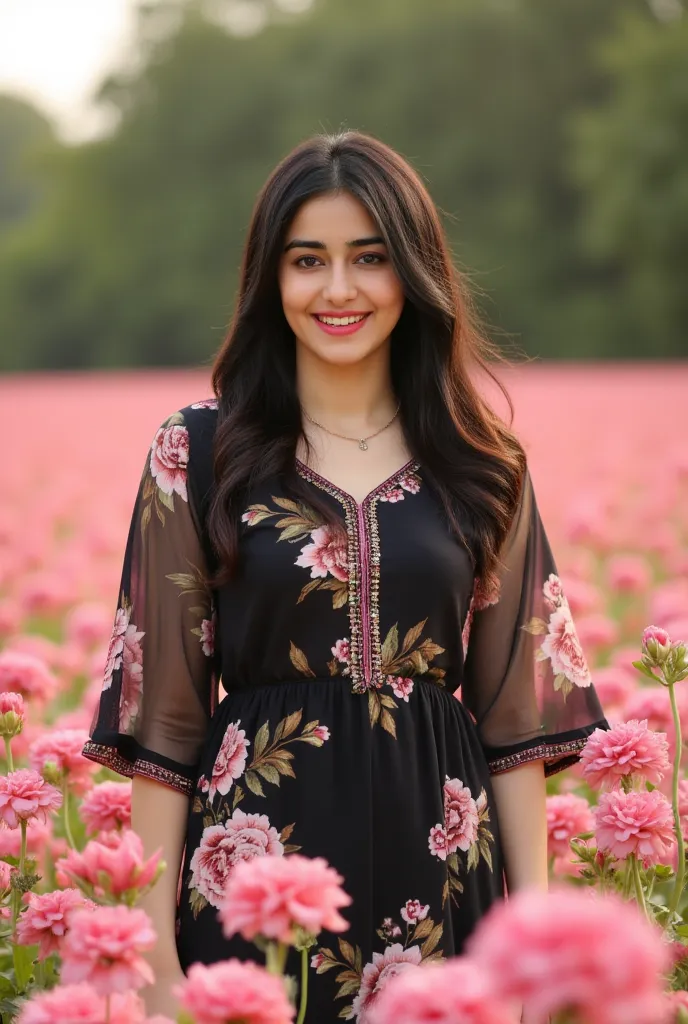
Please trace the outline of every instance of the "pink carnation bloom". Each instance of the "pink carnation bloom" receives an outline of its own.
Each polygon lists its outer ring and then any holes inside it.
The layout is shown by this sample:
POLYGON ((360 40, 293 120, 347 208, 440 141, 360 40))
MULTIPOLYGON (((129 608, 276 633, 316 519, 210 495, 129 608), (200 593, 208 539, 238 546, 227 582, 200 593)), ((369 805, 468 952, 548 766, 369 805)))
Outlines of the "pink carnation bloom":
MULTIPOLYGON (((86 983, 70 985, 60 985, 47 992, 40 993, 28 1001, 23 1008, 17 1024, 105 1024, 107 1011, 105 999, 97 993, 93 987, 86 983)), ((174 1024, 168 1018, 160 1017, 146 1018, 144 1005, 141 999, 132 992, 111 995, 109 1011, 109 1024, 157 1024, 174 1024)))
POLYGON ((81 802, 79 812, 89 834, 94 835, 102 831, 106 832, 131 828, 131 794, 132 786, 130 782, 115 782, 107 781, 94 786, 81 802))
POLYGON ((132 831, 120 833, 111 833, 103 835, 100 840, 90 840, 82 851, 69 850, 66 857, 57 863, 58 879, 65 876, 88 891, 92 888, 99 896, 106 896, 116 901, 133 892, 142 892, 155 882, 161 870, 161 849, 148 858, 144 858, 143 844, 138 834, 132 831))
POLYGON ((430 964, 419 970, 406 970, 390 980, 380 992, 377 1001, 371 1006, 365 1018, 372 1024, 516 1024, 516 1018, 502 1001, 498 1001, 491 992, 491 980, 481 969, 479 965, 466 958, 455 957, 442 964, 430 964))
POLYGON ((675 839, 673 828, 673 811, 670 803, 658 790, 623 793, 617 789, 602 794, 594 811, 596 823, 596 838, 598 847, 621 860, 634 853, 647 866, 664 863, 670 855, 675 839))
POLYGON ((548 838, 548 850, 550 855, 566 857, 571 856, 570 840, 583 833, 591 832, 594 827, 594 817, 588 801, 572 793, 547 796, 546 807, 548 838))
POLYGON ((649 731, 647 721, 631 720, 614 725, 609 731, 596 729, 588 739, 580 757, 584 777, 591 786, 614 788, 620 786, 622 778, 633 775, 638 779, 658 785, 671 767, 669 759, 669 747, 666 734, 649 731))
POLYGON ((0 777, 0 822, 10 828, 18 828, 20 821, 30 821, 34 819, 46 821, 50 813, 60 808, 62 801, 62 794, 54 787, 46 783, 38 773, 30 769, 21 769, 0 777))
POLYGON ((376 1005, 381 994, 389 983, 401 974, 419 967, 421 960, 421 949, 416 944, 405 949, 399 942, 386 947, 383 953, 373 952, 372 961, 364 966, 359 990, 353 1002, 353 1012, 359 1024, 372 1024, 371 1012, 376 1005))
POLYGON ((88 731, 80 729, 47 730, 32 743, 29 752, 29 761, 31 768, 42 774, 47 764, 54 764, 61 775, 67 778, 75 792, 82 793, 88 788, 93 774, 97 766, 83 756, 82 750, 89 737, 88 731))
POLYGON ((493 996, 523 1003, 529 1012, 529 1020, 544 1022, 561 1011, 589 1024, 647 1024, 663 1020, 664 975, 670 959, 661 931, 644 919, 636 907, 612 896, 601 897, 589 891, 563 888, 547 892, 526 889, 495 905, 481 921, 468 942, 467 953, 489 974, 493 996))
POLYGON ((188 501, 187 488, 187 470, 189 455, 189 440, 187 428, 181 424, 161 428, 157 432, 151 446, 150 466, 151 474, 161 491, 167 495, 178 494, 184 501, 188 501))
POLYGON ((315 936, 323 929, 339 932, 348 928, 348 924, 338 912, 338 908, 349 905, 351 900, 341 887, 342 877, 322 858, 309 858, 296 854, 285 857, 267 857, 257 858, 237 864, 229 876, 219 914, 226 937, 239 933, 249 941, 258 935, 288 943, 294 942, 294 927, 298 927, 315 936))
POLYGON ((149 917, 144 911, 123 906, 116 906, 74 911, 70 919, 70 927, 62 945, 62 980, 67 983, 89 982, 101 995, 138 989, 153 982, 154 976, 151 967, 141 954, 152 949, 157 938, 149 917))
POLYGON ((295 562, 297 566, 311 568, 311 578, 324 578, 330 575, 343 582, 348 580, 348 540, 344 530, 328 525, 317 528, 311 532, 311 542, 304 547, 295 562))
POLYGON ((24 945, 39 944, 38 959, 44 959, 60 950, 61 943, 67 931, 69 914, 77 908, 84 906, 84 897, 78 890, 69 888, 41 894, 27 893, 25 897, 27 908, 20 916, 17 927, 18 942, 24 945))
POLYGON ((209 789, 209 800, 213 800, 217 792, 223 795, 227 795, 234 781, 243 774, 246 763, 248 748, 251 742, 247 740, 245 731, 239 729, 240 720, 235 723, 230 722, 225 732, 220 748, 213 766, 209 789))
POLYGON ((0 691, 11 691, 19 693, 33 702, 43 703, 53 696, 57 688, 57 680, 43 660, 31 654, 10 650, 5 650, 0 655, 0 691))
POLYGON ((265 969, 251 962, 241 962, 234 958, 208 966, 198 963, 191 965, 185 980, 173 988, 173 993, 178 999, 182 1008, 191 1016, 196 1024, 228 1024, 235 1021, 244 1024, 291 1024, 294 1018, 294 1010, 288 999, 282 978, 268 973, 265 969))

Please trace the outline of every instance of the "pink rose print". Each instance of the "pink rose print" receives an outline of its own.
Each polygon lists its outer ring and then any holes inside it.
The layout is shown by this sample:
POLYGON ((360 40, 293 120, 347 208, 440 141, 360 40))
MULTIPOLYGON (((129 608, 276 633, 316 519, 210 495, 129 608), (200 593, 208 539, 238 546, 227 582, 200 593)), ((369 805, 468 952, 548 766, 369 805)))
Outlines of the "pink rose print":
POLYGON ((400 942, 387 947, 383 953, 373 953, 372 961, 364 966, 359 992, 353 1002, 352 1009, 360 1024, 369 1024, 369 1012, 375 1004, 381 992, 389 981, 404 971, 418 967, 421 962, 421 951, 419 945, 404 949, 400 942))
POLYGON ((410 472, 397 479, 379 495, 379 500, 392 503, 404 500, 404 491, 411 494, 418 494, 421 484, 419 477, 415 474, 410 472))
POLYGON ((297 566, 311 568, 311 578, 324 578, 330 575, 340 581, 348 581, 348 567, 347 536, 342 529, 327 525, 314 529, 311 533, 311 542, 304 547, 295 562, 297 566))
POLYGON ((324 954, 320 953, 312 955, 311 959, 310 964, 312 968, 317 970, 323 963, 325 958, 324 954))
POLYGON ((408 678, 388 676, 388 681, 396 697, 408 703, 410 694, 413 692, 414 684, 413 679, 408 678))
POLYGON ((108 648, 103 684, 103 689, 110 689, 113 673, 122 665, 122 654, 124 646, 124 637, 129 625, 129 612, 124 608, 117 608, 114 625, 108 648))
POLYGON ((241 521, 246 523, 251 527, 255 521, 259 521, 264 514, 260 511, 255 509, 253 510, 249 510, 242 514, 241 521))
POLYGON ((215 617, 214 615, 209 619, 203 619, 200 628, 200 640, 203 652, 207 657, 212 657, 214 653, 215 623, 215 617))
POLYGON ((218 410, 218 399, 206 399, 192 404, 191 407, 193 409, 209 409, 218 410))
POLYGON ((230 819, 222 825, 213 825, 204 830, 199 847, 195 851, 190 864, 192 874, 190 884, 195 889, 214 907, 219 909, 224 895, 225 885, 231 868, 238 862, 252 859, 253 857, 270 855, 283 856, 284 850, 277 830, 271 826, 267 815, 247 814, 237 808, 230 819))
POLYGON ((432 855, 436 856, 441 860, 446 860, 447 854, 447 835, 444 826, 439 823, 430 830, 428 842, 430 851, 432 855))
POLYGON ((391 917, 386 917, 382 922, 379 931, 385 942, 389 943, 392 939, 400 937, 402 933, 401 928, 395 923, 391 917))
POLYGON ((130 732, 139 710, 143 683, 143 658, 141 640, 146 634, 142 631, 137 631, 135 625, 129 623, 123 638, 122 661, 122 685, 120 699, 120 711, 119 716, 120 730, 125 733, 130 732))
POLYGON ((429 911, 429 905, 422 906, 419 900, 409 900, 401 910, 401 916, 407 924, 414 925, 420 921, 424 920, 427 916, 429 911))
POLYGON ((189 439, 186 427, 179 425, 162 427, 158 430, 151 446, 150 469, 152 475, 161 491, 167 495, 178 494, 184 501, 188 501, 186 481, 189 452, 189 439))
POLYGON ((348 666, 350 661, 350 642, 348 638, 336 641, 331 650, 336 659, 348 666))
POLYGON ((402 489, 398 487, 391 487, 379 496, 379 500, 384 502, 395 503, 404 500, 404 493, 402 489))
POLYGON ((458 850, 467 851, 477 839, 479 824, 479 815, 476 803, 472 797, 469 788, 464 786, 460 779, 447 779, 444 786, 445 828, 447 835, 447 851, 451 854, 458 850))
POLYGON ((551 610, 558 608, 565 600, 561 580, 556 574, 551 573, 548 578, 543 587, 544 598, 551 610))
POLYGON ((238 779, 244 771, 247 757, 247 750, 251 741, 247 741, 245 731, 239 729, 240 720, 235 723, 230 723, 225 732, 212 772, 209 788, 209 800, 213 800, 217 791, 222 795, 227 795, 234 780, 238 779))
POLYGON ((591 685, 592 679, 576 631, 568 604, 565 600, 549 618, 548 633, 541 646, 542 656, 550 659, 555 676, 562 675, 576 686, 584 688, 591 685))
POLYGON ((318 725, 313 731, 313 735, 324 742, 330 739, 330 731, 328 727, 318 725))

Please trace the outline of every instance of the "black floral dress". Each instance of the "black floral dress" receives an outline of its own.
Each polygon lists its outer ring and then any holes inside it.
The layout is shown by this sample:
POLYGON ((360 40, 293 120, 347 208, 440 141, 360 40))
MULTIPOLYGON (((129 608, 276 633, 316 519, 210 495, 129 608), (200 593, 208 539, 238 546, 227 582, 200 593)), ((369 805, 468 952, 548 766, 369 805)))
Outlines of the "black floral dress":
POLYGON ((187 840, 180 890, 177 943, 182 966, 234 956, 261 960, 255 946, 223 938, 216 911, 228 873, 237 861, 267 854, 322 856, 340 872, 353 903, 345 912, 351 927, 342 937, 324 933, 313 950, 308 1022, 326 1024, 340 1018, 362 1022, 386 979, 407 967, 457 954, 478 920, 503 893, 503 865, 490 776, 540 758, 549 774, 572 764, 593 728, 605 725, 527 476, 519 508, 501 554, 504 569, 498 589, 488 594, 473 578, 469 556, 450 531, 438 499, 424 480, 423 467, 411 461, 359 502, 299 462, 297 471, 336 513, 334 527, 309 506, 291 498, 278 478, 257 488, 243 513, 240 571, 230 584, 212 593, 203 581, 212 557, 204 524, 212 485, 212 444, 217 416, 215 401, 204 401, 173 415, 157 432, 147 459, 129 533, 120 596, 100 703, 85 754, 127 776, 140 773, 190 796, 187 840), (219 679, 227 693, 218 703, 219 679))

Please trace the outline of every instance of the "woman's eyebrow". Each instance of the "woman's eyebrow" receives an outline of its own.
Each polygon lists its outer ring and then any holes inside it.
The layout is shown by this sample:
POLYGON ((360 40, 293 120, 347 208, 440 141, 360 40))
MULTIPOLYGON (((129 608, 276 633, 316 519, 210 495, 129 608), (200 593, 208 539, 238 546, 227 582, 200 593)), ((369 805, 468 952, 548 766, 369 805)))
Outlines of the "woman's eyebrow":
MULTIPOLYGON (((285 246, 284 252, 294 248, 301 248, 325 250, 327 248, 324 242, 319 241, 299 239, 294 239, 285 246)), ((375 244, 384 244, 384 239, 378 235, 365 238, 357 239, 345 243, 352 248, 357 248, 375 244)))

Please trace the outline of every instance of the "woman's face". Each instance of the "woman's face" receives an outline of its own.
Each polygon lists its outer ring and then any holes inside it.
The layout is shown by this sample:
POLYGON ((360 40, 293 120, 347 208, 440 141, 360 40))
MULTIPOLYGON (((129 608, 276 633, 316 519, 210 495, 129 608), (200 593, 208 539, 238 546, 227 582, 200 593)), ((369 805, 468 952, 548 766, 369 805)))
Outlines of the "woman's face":
POLYGON ((285 316, 299 344, 324 362, 336 365, 351 365, 364 360, 387 343, 405 305, 402 284, 392 267, 387 250, 376 225, 362 204, 348 192, 313 197, 301 206, 287 232, 279 270, 279 284, 285 316))

